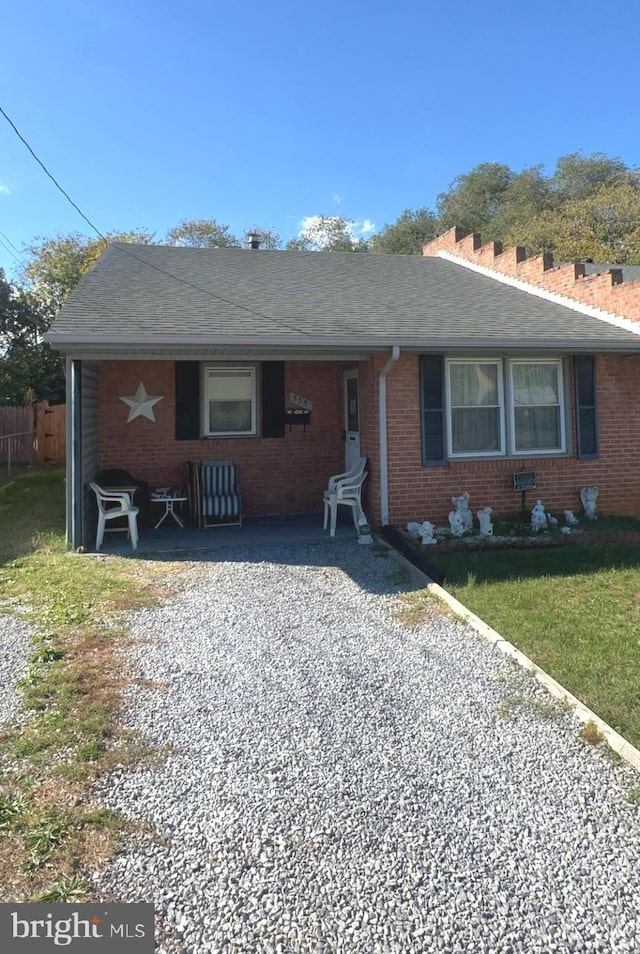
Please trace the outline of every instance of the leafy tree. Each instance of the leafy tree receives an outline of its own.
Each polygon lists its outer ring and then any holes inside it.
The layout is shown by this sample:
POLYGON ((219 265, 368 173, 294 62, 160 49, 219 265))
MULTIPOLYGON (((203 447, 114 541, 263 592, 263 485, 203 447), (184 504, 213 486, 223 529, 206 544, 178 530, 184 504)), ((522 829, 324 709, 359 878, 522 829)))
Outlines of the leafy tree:
POLYGON ((38 399, 46 398, 53 403, 64 400, 65 387, 64 361, 61 355, 50 348, 41 338, 48 325, 47 316, 36 298, 28 292, 17 290, 5 280, 4 273, 0 269, 0 405, 22 405, 28 393, 38 399))
POLYGON ((619 157, 610 157, 600 152, 585 156, 580 152, 575 152, 557 159, 555 172, 551 178, 551 185, 556 198, 556 206, 560 207, 567 202, 583 199, 598 193, 603 186, 613 186, 627 182, 632 185, 638 182, 638 171, 628 167, 619 157))
POLYGON ((368 244, 362 237, 356 237, 354 233, 356 224, 354 220, 340 216, 330 216, 322 214, 310 218, 297 239, 291 240, 286 245, 287 250, 350 252, 367 252, 369 248, 368 244))
MULTIPOLYGON (((39 237, 25 250, 28 260, 21 273, 22 278, 42 307, 49 323, 81 278, 98 259, 107 246, 104 240, 85 236, 79 233, 61 234, 50 238, 39 237)), ((145 230, 132 230, 124 233, 112 232, 105 235, 107 242, 130 242, 148 244, 154 235, 145 230)))
POLYGON ((495 163, 481 163, 469 172, 456 177, 447 191, 437 196, 438 223, 440 231, 444 231, 456 225, 468 232, 486 230, 487 226, 495 219, 504 203, 505 197, 515 177, 515 173, 505 164, 495 163))
POLYGON ((498 239, 506 245, 522 244, 519 235, 520 229, 534 217, 554 206, 554 198, 551 183, 542 173, 542 166, 538 165, 526 169, 515 175, 504 194, 501 205, 492 221, 485 228, 484 238, 487 240, 498 239))
POLYGON ((206 219, 198 219, 184 220, 178 225, 168 230, 166 237, 167 244, 179 246, 194 247, 208 247, 212 248, 225 247, 239 247, 241 243, 236 236, 232 234, 228 225, 220 223, 214 218, 206 219))
POLYGON ((371 251, 376 253, 393 254, 421 255, 424 245, 436 236, 438 232, 436 216, 425 207, 413 211, 406 208, 393 224, 386 224, 380 232, 372 237, 369 244, 371 251))
POLYGON ((640 262, 640 191, 627 180, 603 186, 594 194, 564 203, 561 208, 544 212, 534 217, 525 225, 521 225, 519 244, 525 244, 530 251, 552 251, 557 261, 571 261, 589 258, 597 262, 612 264, 631 264, 640 262))

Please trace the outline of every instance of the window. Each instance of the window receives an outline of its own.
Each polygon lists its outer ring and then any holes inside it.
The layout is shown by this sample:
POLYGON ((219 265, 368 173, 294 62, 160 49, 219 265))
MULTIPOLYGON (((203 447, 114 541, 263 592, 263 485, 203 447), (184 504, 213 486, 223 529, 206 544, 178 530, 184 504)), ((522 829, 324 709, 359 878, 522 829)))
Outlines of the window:
POLYGON ((464 457, 512 456, 563 453, 566 447, 565 403, 562 359, 481 359, 447 359, 446 364, 446 421, 449 458, 464 457))
POLYGON ((221 366, 215 367, 204 367, 204 431, 207 436, 250 436, 257 434, 256 368, 252 367, 221 366))
POLYGON ((451 361, 447 363, 449 406, 448 426, 449 430, 449 446, 452 456, 463 454, 486 455, 504 453, 503 400, 503 388, 500 361, 489 361, 451 361))
POLYGON ((557 451, 564 450, 564 419, 562 399, 562 362, 557 361, 537 362, 511 361, 510 366, 512 403, 513 411, 511 419, 512 429, 511 441, 514 453, 557 451))

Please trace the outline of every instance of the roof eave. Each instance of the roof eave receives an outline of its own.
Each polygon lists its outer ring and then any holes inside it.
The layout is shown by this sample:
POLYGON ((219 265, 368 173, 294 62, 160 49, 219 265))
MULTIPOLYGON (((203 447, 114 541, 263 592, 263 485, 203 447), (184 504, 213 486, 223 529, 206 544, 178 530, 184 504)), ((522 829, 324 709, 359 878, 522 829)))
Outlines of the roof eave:
POLYGON ((591 338, 496 336, 451 337, 441 336, 418 337, 382 336, 324 336, 302 335, 270 336, 266 335, 225 337, 219 336, 161 335, 70 335, 51 332, 45 338, 54 349, 70 354, 93 353, 121 351, 123 357, 139 356, 150 350, 157 354, 170 355, 187 350, 227 349, 236 352, 246 348, 277 348, 283 351, 308 352, 325 349, 348 356, 354 352, 383 352, 397 344, 402 350, 415 351, 476 352, 506 351, 513 352, 539 351, 561 353, 640 353, 640 334, 627 337, 591 338))

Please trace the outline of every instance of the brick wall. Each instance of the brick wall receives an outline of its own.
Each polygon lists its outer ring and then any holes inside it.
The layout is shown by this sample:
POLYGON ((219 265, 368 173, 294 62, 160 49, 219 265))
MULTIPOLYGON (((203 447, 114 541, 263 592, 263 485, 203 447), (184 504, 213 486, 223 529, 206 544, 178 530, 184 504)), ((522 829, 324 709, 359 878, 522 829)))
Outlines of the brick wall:
POLYGON ((572 424, 573 440, 572 457, 556 459, 480 460, 450 462, 442 467, 423 467, 421 461, 421 434, 418 356, 404 354, 388 378, 389 452, 389 486, 390 522, 400 527, 410 520, 429 520, 445 526, 451 506, 451 496, 467 491, 471 494, 472 510, 491 505, 495 516, 505 516, 520 510, 521 494, 512 491, 512 473, 531 469, 537 472, 538 489, 527 493, 528 509, 534 506, 536 497, 541 497, 548 511, 560 511, 568 507, 580 512, 579 489, 586 485, 597 485, 601 491, 598 503, 600 511, 636 515, 640 510, 640 415, 628 413, 638 405, 637 383, 640 378, 640 358, 599 356, 596 363, 600 452, 599 460, 578 460, 575 456, 575 423, 572 424))
POLYGON ((245 515, 316 512, 322 510, 322 497, 329 476, 344 469, 344 445, 340 437, 343 427, 343 364, 308 362, 286 363, 285 394, 294 391, 313 401, 311 422, 304 431, 302 426, 286 427, 284 438, 266 439, 257 438, 205 439, 193 441, 175 441, 174 365, 172 361, 119 361, 102 363, 99 373, 99 443, 101 468, 122 468, 154 486, 184 486, 186 479, 186 461, 207 458, 231 458, 239 467, 245 515), (127 425, 128 408, 118 397, 133 394, 142 380, 148 394, 164 396, 154 407, 156 423, 140 416, 127 425))
POLYGON ((503 249, 501 242, 492 242, 482 245, 481 236, 475 232, 465 236, 460 227, 455 227, 424 246, 423 256, 435 256, 441 250, 497 272, 616 315, 640 322, 640 281, 623 281, 621 269, 614 268, 600 274, 586 275, 584 265, 577 263, 554 266, 553 255, 545 253, 528 258, 523 247, 503 249))

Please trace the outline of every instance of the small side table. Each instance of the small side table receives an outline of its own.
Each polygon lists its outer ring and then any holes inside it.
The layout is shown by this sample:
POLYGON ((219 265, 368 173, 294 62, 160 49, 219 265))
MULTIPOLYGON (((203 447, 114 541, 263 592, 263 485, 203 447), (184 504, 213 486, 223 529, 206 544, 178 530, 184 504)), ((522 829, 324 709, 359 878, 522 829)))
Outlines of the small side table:
POLYGON ((184 528, 184 522, 174 508, 176 503, 182 504, 188 500, 188 496, 178 495, 165 495, 151 494, 151 501, 155 503, 165 503, 165 510, 160 519, 153 529, 158 529, 169 516, 170 514, 177 525, 184 528))

